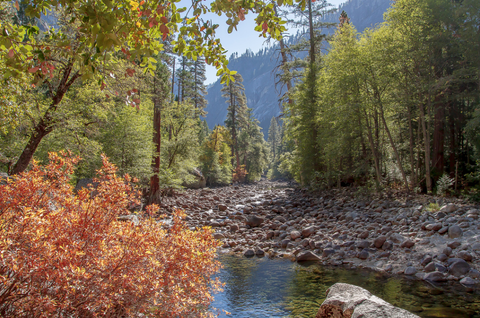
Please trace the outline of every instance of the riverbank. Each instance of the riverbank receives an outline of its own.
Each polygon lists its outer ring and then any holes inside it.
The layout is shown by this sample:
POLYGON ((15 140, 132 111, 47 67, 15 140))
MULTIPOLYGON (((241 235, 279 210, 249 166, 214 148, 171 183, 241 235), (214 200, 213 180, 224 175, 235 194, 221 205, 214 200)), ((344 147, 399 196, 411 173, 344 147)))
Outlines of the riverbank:
POLYGON ((173 198, 167 198, 161 207, 169 212, 178 207, 186 210, 189 227, 211 226, 216 230, 215 237, 223 242, 222 248, 229 252, 247 256, 267 256, 273 258, 281 257, 299 260, 315 260, 324 265, 341 265, 350 268, 366 268, 396 275, 401 274, 434 282, 449 280, 456 280, 466 285, 475 285, 480 277, 480 235, 479 206, 454 198, 439 198, 395 192, 359 196, 355 189, 347 188, 311 193, 284 182, 263 181, 255 184, 196 190, 187 189, 173 198), (440 211, 434 211, 436 204, 440 211))

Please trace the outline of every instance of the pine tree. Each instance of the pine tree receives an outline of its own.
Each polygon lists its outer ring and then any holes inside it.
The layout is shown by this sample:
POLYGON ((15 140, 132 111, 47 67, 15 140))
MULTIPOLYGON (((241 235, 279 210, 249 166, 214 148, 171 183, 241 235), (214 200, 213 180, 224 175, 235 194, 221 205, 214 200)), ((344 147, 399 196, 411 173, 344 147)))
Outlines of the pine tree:
POLYGON ((234 76, 235 81, 231 81, 227 84, 224 84, 224 86, 221 90, 223 93, 222 97, 226 98, 226 101, 228 105, 227 112, 228 110, 227 117, 225 121, 225 125, 230 131, 232 138, 232 156, 235 155, 236 161, 236 167, 240 166, 240 161, 238 147, 238 137, 240 129, 246 125, 247 106, 246 102, 245 89, 242 83, 243 79, 240 74, 236 73, 234 76))
POLYGON ((202 59, 198 59, 192 63, 190 67, 190 73, 192 73, 193 81, 192 83, 191 96, 189 96, 192 100, 196 108, 201 110, 205 109, 207 105, 207 101, 205 97, 207 94, 205 83, 206 79, 206 62, 202 59))
POLYGON ((273 117, 272 118, 270 124, 270 126, 268 132, 268 140, 270 151, 272 155, 272 161, 274 162, 277 158, 279 154, 278 152, 281 141, 280 128, 278 124, 277 123, 277 118, 273 117))

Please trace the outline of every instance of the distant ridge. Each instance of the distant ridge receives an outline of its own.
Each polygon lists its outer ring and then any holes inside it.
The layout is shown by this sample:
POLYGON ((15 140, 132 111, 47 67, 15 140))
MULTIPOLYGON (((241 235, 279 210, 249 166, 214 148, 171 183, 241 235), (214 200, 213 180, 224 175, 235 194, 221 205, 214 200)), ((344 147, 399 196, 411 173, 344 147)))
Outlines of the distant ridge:
MULTIPOLYGON (((266 139, 271 118, 280 114, 279 100, 279 93, 275 88, 275 80, 273 71, 277 64, 277 56, 279 48, 278 43, 268 48, 263 49, 256 53, 248 49, 241 55, 232 54, 229 60, 229 68, 238 72, 242 75, 246 94, 248 107, 252 108, 254 116, 259 120, 266 139)), ((339 15, 343 10, 347 13, 353 23, 359 32, 362 32, 365 28, 372 27, 379 23, 383 22, 383 15, 389 7, 391 2, 390 0, 349 0, 339 6, 338 12, 327 15, 324 18, 325 22, 330 22, 337 23, 339 15)), ((209 126, 211 128, 218 124, 223 125, 227 114, 227 106, 220 92, 222 86, 218 80, 214 83, 209 85, 207 98, 208 104, 206 110, 208 113, 206 119, 209 126)))

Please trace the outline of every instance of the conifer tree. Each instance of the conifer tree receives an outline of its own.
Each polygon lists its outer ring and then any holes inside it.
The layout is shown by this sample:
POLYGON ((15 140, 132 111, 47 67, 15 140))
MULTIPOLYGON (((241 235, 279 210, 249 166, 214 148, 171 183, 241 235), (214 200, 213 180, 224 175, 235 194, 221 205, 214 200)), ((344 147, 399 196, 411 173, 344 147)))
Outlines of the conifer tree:
POLYGON ((190 71, 192 74, 193 79, 192 83, 191 96, 189 96, 192 100, 196 108, 201 110, 205 109, 207 105, 207 101, 205 97, 207 94, 207 90, 205 85, 206 77, 206 64, 204 60, 198 59, 192 63, 190 67, 190 71))
POLYGON ((230 131, 232 139, 232 157, 234 154, 236 161, 236 167, 240 166, 240 161, 238 147, 238 137, 240 129, 246 125, 247 106, 246 102, 245 89, 242 83, 243 79, 240 74, 236 73, 234 76, 235 81, 231 81, 227 84, 224 84, 224 86, 221 90, 223 93, 222 97, 226 98, 226 102, 228 105, 227 112, 227 117, 225 121, 225 125, 230 131))

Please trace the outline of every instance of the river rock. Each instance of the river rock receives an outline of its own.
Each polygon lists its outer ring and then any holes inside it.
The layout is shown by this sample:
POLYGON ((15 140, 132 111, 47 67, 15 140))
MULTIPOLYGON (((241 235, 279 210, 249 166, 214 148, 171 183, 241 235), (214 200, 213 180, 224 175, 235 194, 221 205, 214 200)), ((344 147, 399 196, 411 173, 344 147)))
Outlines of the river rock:
POLYGON ((409 239, 405 240, 400 246, 400 247, 405 248, 410 248, 414 246, 415 244, 414 242, 409 239))
POLYGON ((290 234, 291 239, 294 240, 301 237, 301 233, 298 231, 292 231, 290 234))
POLYGON ((441 282, 446 281, 444 274, 438 271, 434 271, 429 273, 428 273, 422 278, 425 280, 433 282, 441 282))
POLYGON ((308 252, 299 253, 296 258, 297 262, 308 261, 319 261, 322 259, 314 253, 310 251, 306 251, 308 252))
POLYGON ((413 266, 409 266, 404 270, 404 274, 407 275, 414 275, 417 271, 415 267, 413 266))
POLYGON ((387 238, 386 236, 379 236, 381 237, 377 237, 374 241, 374 245, 375 247, 380 249, 385 242, 387 238))
POLYGON ((471 262, 473 259, 472 255, 469 253, 465 251, 458 251, 460 252, 456 253, 455 257, 458 258, 462 259, 468 262, 471 262))
POLYGON ((327 297, 317 312, 316 318, 348 318, 352 317, 375 318, 418 318, 418 316, 390 304, 380 298, 373 295, 368 291, 360 287, 353 285, 341 283, 336 283, 327 290, 327 297))
POLYGON ((472 285, 476 284, 476 281, 473 279, 469 277, 465 277, 459 281, 461 282, 459 283, 466 285, 472 285))
POLYGON ((364 260, 368 258, 369 257, 369 253, 365 250, 361 250, 363 251, 360 251, 357 255, 358 258, 362 260, 364 260))
POLYGON ((451 213, 457 210, 457 206, 453 204, 448 204, 444 206, 440 209, 440 212, 449 213, 451 213))
POLYGON ((253 257, 255 255, 255 251, 252 249, 248 249, 244 251, 244 256, 249 257, 253 257))
POLYGON ((309 237, 316 232, 315 227, 313 226, 309 226, 311 227, 308 227, 302 230, 302 233, 301 233, 303 237, 307 238, 309 237))
POLYGON ((457 260, 453 262, 449 267, 449 273, 452 275, 459 277, 459 276, 467 274, 470 270, 471 267, 470 266, 465 260, 461 259, 454 259, 457 260))
POLYGON ((259 227, 264 222, 264 218, 254 215, 249 215, 245 223, 250 226, 253 227, 259 227))
POLYGON ((461 228, 457 225, 453 225, 449 227, 448 231, 448 235, 450 239, 461 237, 463 234, 463 232, 461 228))
POLYGON ((227 206, 223 204, 219 204, 218 207, 219 211, 226 211, 228 207, 227 206))

